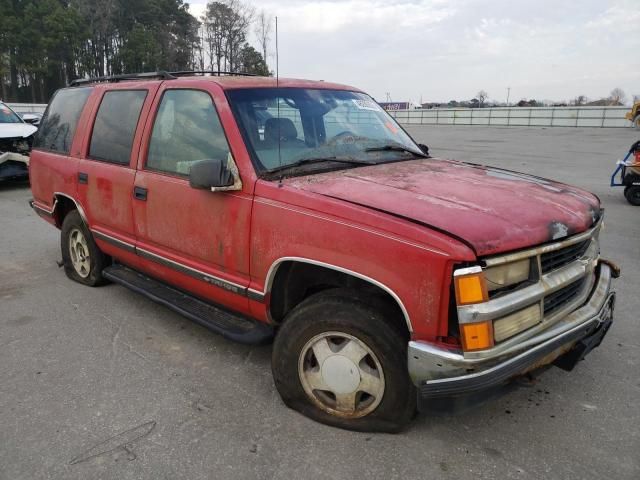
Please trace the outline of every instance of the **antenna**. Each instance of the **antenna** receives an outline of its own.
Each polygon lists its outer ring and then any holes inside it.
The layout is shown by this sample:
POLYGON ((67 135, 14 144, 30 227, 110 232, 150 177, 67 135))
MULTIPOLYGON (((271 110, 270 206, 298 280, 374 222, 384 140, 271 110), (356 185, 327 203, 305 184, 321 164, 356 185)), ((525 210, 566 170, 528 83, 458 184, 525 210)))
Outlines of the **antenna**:
MULTIPOLYGON (((280 104, 280 100, 279 95, 276 95, 277 114, 278 134, 278 163, 280 167, 282 165, 281 152, 281 142, 282 138, 281 133, 280 110, 279 106, 280 104)), ((279 61, 278 38, 278 18, 276 15, 275 20, 275 27, 276 49, 276 88, 279 89, 279 61)))
POLYGON ((279 54, 278 45, 278 18, 276 15, 275 20, 275 29, 276 51, 276 87, 278 87, 279 81, 279 57, 278 52, 279 54))

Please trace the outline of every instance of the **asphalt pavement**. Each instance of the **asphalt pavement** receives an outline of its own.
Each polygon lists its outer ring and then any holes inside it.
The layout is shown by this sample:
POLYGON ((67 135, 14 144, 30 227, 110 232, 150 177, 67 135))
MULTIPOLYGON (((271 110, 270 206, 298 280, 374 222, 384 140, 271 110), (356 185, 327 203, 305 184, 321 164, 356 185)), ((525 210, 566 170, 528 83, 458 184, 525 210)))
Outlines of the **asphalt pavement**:
POLYGON ((271 346, 256 348, 232 343, 116 284, 93 289, 69 281, 55 262, 60 259, 58 231, 33 214, 27 203, 31 193, 26 185, 1 184, 0 193, 0 480, 65 479, 443 479, 640 479, 640 323, 640 208, 627 205, 621 190, 607 187, 613 165, 640 133, 629 129, 501 128, 487 127, 409 127, 418 141, 428 144, 433 155, 504 167, 562 180, 596 192, 606 208, 602 253, 622 267, 614 325, 602 344, 570 373, 552 367, 532 383, 520 385, 490 400, 455 412, 438 411, 419 416, 410 429, 399 435, 355 433, 320 425, 285 407, 275 391, 270 370, 271 346))

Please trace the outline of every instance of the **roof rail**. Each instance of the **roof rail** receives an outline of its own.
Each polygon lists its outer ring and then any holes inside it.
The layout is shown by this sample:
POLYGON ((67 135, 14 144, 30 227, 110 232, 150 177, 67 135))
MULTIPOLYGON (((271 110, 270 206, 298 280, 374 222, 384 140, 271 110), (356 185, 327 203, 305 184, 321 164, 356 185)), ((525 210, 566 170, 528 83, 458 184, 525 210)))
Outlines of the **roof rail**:
POLYGON ((72 80, 69 84, 69 86, 78 86, 91 83, 112 82, 116 82, 130 80, 159 79, 169 80, 170 79, 175 79, 176 77, 170 73, 165 71, 158 71, 156 72, 149 72, 129 74, 114 75, 72 80))
POLYGON ((204 75, 219 76, 258 76, 255 74, 239 72, 222 71, 212 70, 206 70, 194 71, 187 70, 183 71, 168 72, 170 74, 177 77, 182 76, 199 75, 206 76, 204 75))
POLYGON ((70 87, 84 85, 92 83, 111 82, 116 82, 130 80, 139 80, 158 79, 167 80, 174 79, 178 77, 189 76, 251 76, 257 76, 254 74, 237 72, 206 70, 195 71, 189 70, 172 72, 162 71, 114 75, 72 80, 69 84, 70 87))

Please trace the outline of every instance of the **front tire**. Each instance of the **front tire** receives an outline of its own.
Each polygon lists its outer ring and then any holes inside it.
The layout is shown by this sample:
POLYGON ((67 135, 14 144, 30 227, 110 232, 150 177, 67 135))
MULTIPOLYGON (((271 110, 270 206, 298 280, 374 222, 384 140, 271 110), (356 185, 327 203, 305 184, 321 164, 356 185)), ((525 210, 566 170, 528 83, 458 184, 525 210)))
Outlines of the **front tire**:
POLYGON ((384 302, 359 296, 357 292, 336 289, 322 292, 309 297, 289 313, 274 342, 272 361, 272 370, 276 387, 286 405, 312 419, 336 427, 359 431, 399 432, 406 427, 416 413, 416 392, 407 372, 407 336, 393 323, 393 313, 384 302))
POLYGON ((61 230, 61 249, 64 271, 69 278, 84 285, 95 286, 105 283, 102 273, 103 268, 107 265, 107 258, 98 248, 91 234, 77 210, 73 210, 65 216, 61 230))
POLYGON ((630 204, 636 206, 640 206, 640 186, 636 185, 627 186, 624 191, 625 197, 630 204))

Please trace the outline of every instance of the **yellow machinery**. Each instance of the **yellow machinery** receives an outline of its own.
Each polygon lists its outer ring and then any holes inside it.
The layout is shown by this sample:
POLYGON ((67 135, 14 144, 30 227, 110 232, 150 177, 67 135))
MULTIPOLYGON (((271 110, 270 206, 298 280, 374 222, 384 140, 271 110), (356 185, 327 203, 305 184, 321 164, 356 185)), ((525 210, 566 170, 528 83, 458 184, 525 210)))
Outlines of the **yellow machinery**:
POLYGON ((625 114, 625 118, 631 121, 636 128, 640 128, 640 101, 636 101, 633 105, 630 111, 625 114))

